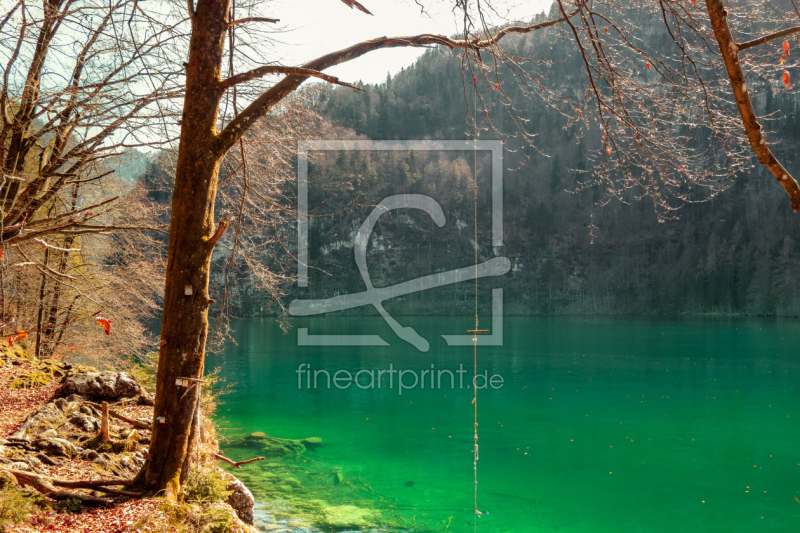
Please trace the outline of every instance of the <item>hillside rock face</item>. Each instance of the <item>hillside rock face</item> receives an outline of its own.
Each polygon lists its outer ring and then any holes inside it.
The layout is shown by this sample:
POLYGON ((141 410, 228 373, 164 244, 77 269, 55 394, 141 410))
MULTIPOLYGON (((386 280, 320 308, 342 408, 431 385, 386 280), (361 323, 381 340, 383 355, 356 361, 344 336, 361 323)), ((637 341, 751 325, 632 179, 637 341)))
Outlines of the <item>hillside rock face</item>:
POLYGON ((116 401, 123 398, 133 398, 143 394, 143 388, 136 378, 125 372, 102 371, 104 372, 81 372, 68 375, 64 380, 61 391, 62 396, 76 394, 97 401, 116 401))

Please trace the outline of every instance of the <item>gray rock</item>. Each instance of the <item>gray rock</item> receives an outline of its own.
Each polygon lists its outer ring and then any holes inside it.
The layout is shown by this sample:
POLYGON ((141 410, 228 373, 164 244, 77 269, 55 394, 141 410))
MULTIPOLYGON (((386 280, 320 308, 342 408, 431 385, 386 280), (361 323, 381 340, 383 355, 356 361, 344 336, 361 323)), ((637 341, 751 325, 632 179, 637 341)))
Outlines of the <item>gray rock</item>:
POLYGON ((70 417, 69 422, 74 426, 86 432, 90 433, 98 430, 100 425, 99 421, 84 414, 76 414, 70 417))
POLYGON ((87 449, 88 450, 85 450, 81 453, 81 457, 87 460, 92 461, 93 461, 99 458, 100 456, 96 451, 87 449))
POLYGON ((136 378, 125 372, 103 371, 105 372, 81 372, 69 374, 62 383, 61 395, 77 394, 97 401, 115 401, 121 398, 131 398, 139 396, 143 390, 136 378))
POLYGON ((58 435, 57 431, 51 428, 46 430, 40 434, 40 437, 45 438, 57 437, 58 435))
POLYGON ((149 406, 155 406, 154 400, 154 396, 148 393, 143 389, 141 393, 136 399, 136 403, 140 405, 149 406))
POLYGON ((245 524, 254 525, 254 513, 255 501, 253 496, 249 489, 236 477, 228 473, 223 473, 224 478, 230 480, 227 489, 234 491, 226 501, 236 512, 239 517, 245 524))
POLYGON ((22 462, 14 462, 9 465, 8 464, 9 468, 13 469, 26 471, 30 469, 30 467, 28 463, 22 462))
POLYGON ((81 451, 74 446, 71 442, 60 438, 42 438, 40 437, 32 444, 38 449, 50 455, 65 457, 72 457, 81 451))

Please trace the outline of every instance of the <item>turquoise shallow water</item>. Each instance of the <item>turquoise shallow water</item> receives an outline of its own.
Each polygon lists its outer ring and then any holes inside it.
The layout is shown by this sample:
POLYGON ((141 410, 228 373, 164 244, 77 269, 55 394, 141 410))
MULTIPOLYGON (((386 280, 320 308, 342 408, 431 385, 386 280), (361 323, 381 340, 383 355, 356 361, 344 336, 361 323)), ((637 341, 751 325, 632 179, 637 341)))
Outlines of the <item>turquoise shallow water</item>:
MULTIPOLYGON (((479 370, 503 376, 504 387, 479 391, 480 447, 478 508, 490 513, 477 520, 480 532, 797 532, 800 526, 800 446, 800 396, 796 387, 800 366, 800 324, 795 321, 640 321, 600 318, 505 318, 504 346, 479 348, 479 370)), ((451 386, 449 377, 443 373, 443 388, 406 390, 369 388, 369 374, 360 374, 360 387, 328 388, 321 373, 316 390, 308 387, 299 365, 329 372, 394 369, 457 371, 461 363, 472 374, 472 347, 448 347, 436 334, 457 332, 469 325, 450 319, 401 319, 431 341, 431 352, 423 353, 395 338, 380 319, 319 318, 295 323, 317 333, 380 333, 393 347, 297 347, 296 329, 284 335, 270 318, 235 322, 237 345, 208 361, 207 366, 223 366, 222 376, 238 385, 219 410, 220 423, 230 435, 260 431, 285 438, 321 437, 326 445, 303 456, 319 470, 338 468, 348 482, 370 488, 352 502, 353 493, 333 487, 323 495, 329 503, 386 506, 411 525, 432 530, 473 531, 472 389, 451 386)), ((303 484, 303 459, 282 459, 303 484)), ((249 449, 231 448, 225 452, 237 458, 253 457, 249 449)), ((243 467, 255 478, 264 462, 243 467)))

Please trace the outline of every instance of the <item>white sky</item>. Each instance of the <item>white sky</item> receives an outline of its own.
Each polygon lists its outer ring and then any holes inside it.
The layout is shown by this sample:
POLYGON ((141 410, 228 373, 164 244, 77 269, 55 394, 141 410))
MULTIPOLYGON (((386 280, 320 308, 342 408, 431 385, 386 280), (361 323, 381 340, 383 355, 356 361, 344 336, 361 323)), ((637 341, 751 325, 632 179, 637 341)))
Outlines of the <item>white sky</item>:
MULTIPOLYGON (((279 27, 289 30, 274 35, 284 43, 277 45, 282 64, 296 65, 332 51, 343 48, 364 40, 384 36, 398 36, 428 33, 452 35, 460 32, 458 17, 450 11, 453 1, 422 2, 429 10, 429 16, 420 13, 420 8, 411 0, 361 0, 362 4, 374 14, 370 16, 350 8, 340 0, 310 0, 296 1, 282 0, 270 4, 265 15, 280 19, 279 27)), ((401 49, 375 51, 350 62, 327 70, 326 72, 338 76, 344 81, 355 82, 361 80, 368 83, 379 83, 385 80, 387 72, 394 73, 412 64, 425 49, 401 49)), ((506 21, 528 21, 534 14, 549 10, 552 0, 495 0, 492 4, 506 21)), ((496 14, 492 23, 504 22, 496 14)))

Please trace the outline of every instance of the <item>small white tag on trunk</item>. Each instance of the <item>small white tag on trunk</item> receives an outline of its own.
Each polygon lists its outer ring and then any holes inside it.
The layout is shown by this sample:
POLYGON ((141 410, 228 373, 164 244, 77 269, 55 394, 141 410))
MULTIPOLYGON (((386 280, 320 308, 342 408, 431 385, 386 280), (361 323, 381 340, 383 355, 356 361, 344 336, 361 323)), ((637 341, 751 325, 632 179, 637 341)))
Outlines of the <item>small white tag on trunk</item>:
POLYGON ((191 285, 185 285, 184 290, 184 294, 187 296, 191 296, 193 293, 193 289, 191 285))

